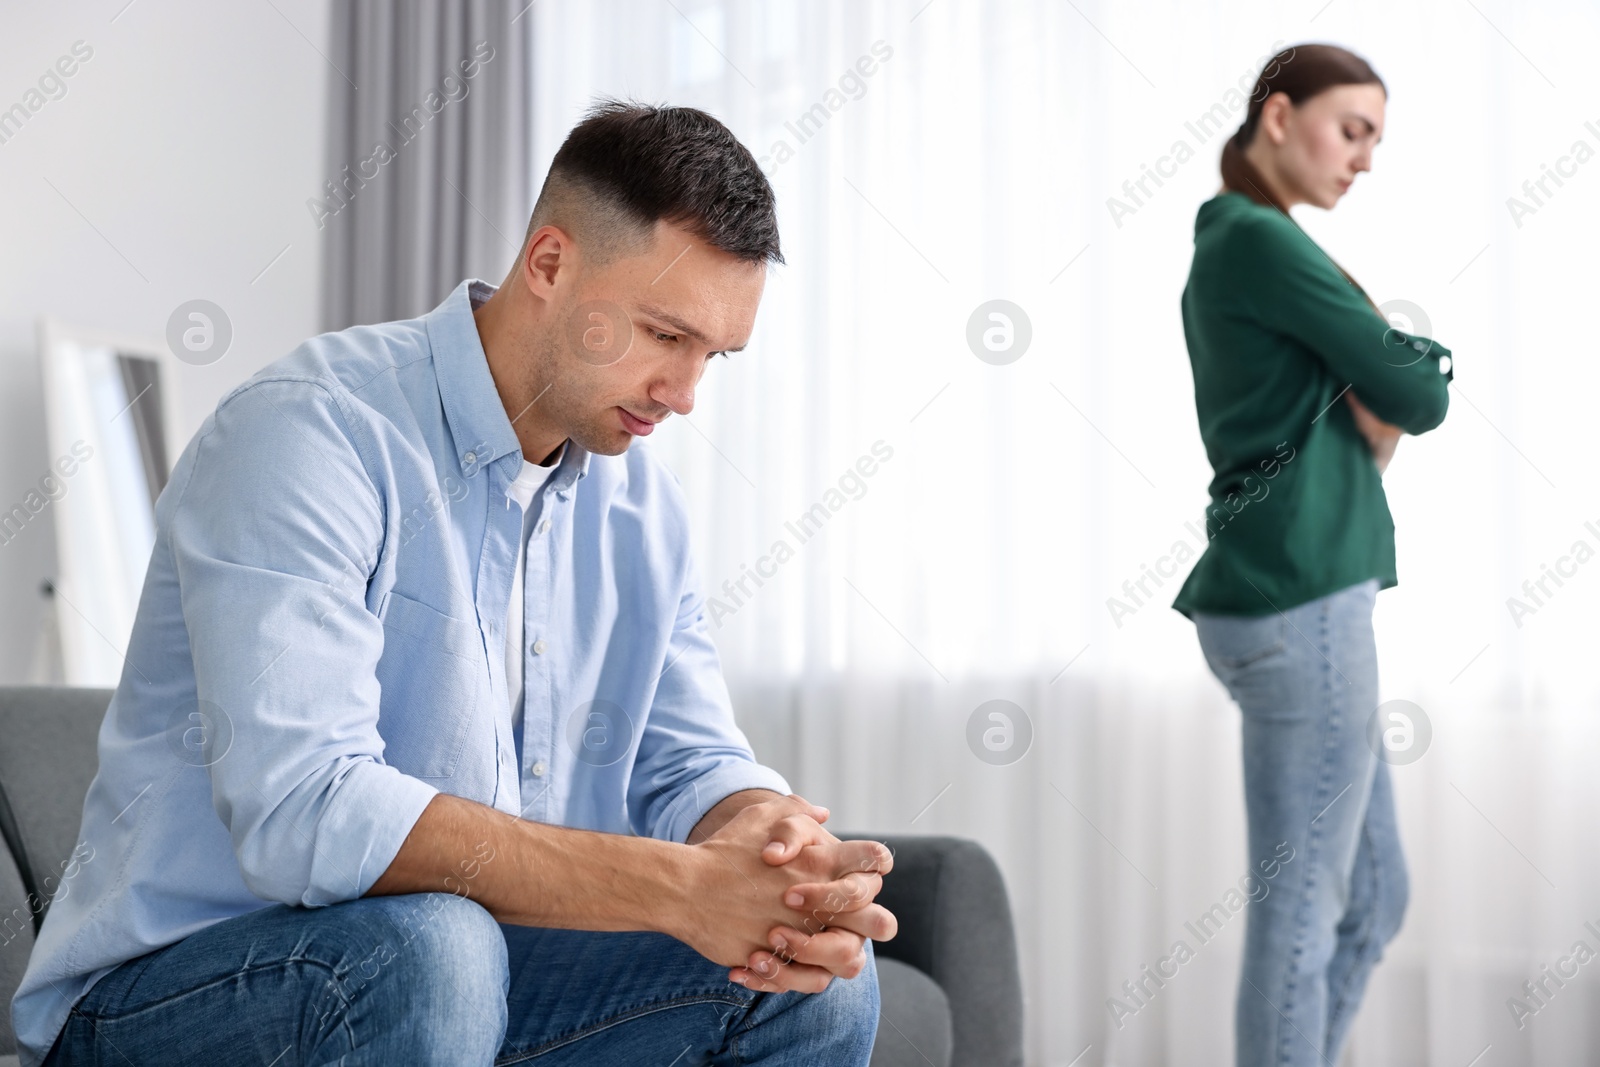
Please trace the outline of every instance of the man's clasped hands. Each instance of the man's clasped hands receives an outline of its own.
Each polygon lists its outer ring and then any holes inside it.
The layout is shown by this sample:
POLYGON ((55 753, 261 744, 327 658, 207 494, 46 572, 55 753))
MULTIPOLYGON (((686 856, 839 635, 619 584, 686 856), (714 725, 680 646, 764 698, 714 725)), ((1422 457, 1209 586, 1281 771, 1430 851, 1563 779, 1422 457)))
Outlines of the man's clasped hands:
POLYGON ((830 812, 796 795, 772 795, 772 799, 748 805, 696 845, 698 883, 705 904, 676 936, 707 958, 730 968, 729 979, 761 992, 821 992, 835 977, 854 978, 866 965, 865 940, 887 941, 896 935, 896 917, 874 900, 893 865, 893 855, 884 844, 873 841, 841 841, 823 828, 830 812))

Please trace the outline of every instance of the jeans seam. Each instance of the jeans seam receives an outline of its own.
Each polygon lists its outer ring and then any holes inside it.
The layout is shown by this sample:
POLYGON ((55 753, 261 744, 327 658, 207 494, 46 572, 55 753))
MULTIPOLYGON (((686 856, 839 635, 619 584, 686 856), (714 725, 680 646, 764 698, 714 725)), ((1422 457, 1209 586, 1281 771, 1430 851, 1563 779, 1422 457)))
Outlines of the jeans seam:
MULTIPOLYGON (((732 1057, 732 1061, 735 1066, 746 1063, 746 1060, 742 1053, 742 1040, 746 1035, 746 1031, 735 1029, 731 1032, 727 1043, 729 1052, 732 1057)), ((754 1005, 769 994, 763 992, 757 994, 751 1002, 751 1011, 747 1014, 754 1015, 754 1005)))
POLYGON ((1362 925, 1362 937, 1354 951, 1355 959, 1337 995, 1330 988, 1330 1003, 1328 1019, 1328 1032, 1332 1032, 1344 1013, 1347 1003, 1345 993, 1363 969, 1357 965, 1365 956, 1374 939, 1373 935, 1377 909, 1380 905, 1378 893, 1382 880, 1379 876, 1380 857, 1377 850, 1372 844, 1367 830, 1364 825, 1361 833, 1368 838, 1368 851, 1371 858, 1371 906, 1367 920, 1362 925))
MULTIPOLYGON (((266 964, 248 965, 238 970, 155 1000, 136 1009, 117 1015, 110 1015, 84 1009, 81 1005, 75 1005, 69 1010, 68 1021, 75 1016, 88 1023, 98 1039, 100 1031, 99 1023, 115 1024, 134 1019, 145 1013, 165 1006, 216 986, 250 975, 302 963, 323 970, 329 975, 329 983, 340 1000, 343 1008, 348 1009, 353 1002, 338 989, 336 968, 322 961, 303 956, 293 956, 266 964)), ((348 1013, 342 1010, 336 1025, 345 1032, 351 1047, 355 1047, 355 1037, 348 1020, 348 1013)))
POLYGON ((705 1003, 721 1003, 748 1008, 755 1000, 747 1002, 735 996, 731 997, 725 994, 707 993, 681 997, 650 1003, 629 1009, 566 1035, 545 1042, 533 1048, 519 1050, 503 1058, 497 1057, 494 1062, 496 1067, 525 1062, 578 1040, 586 1038, 615 1026, 659 1011, 705 1003))
MULTIPOLYGON (((1291 1029, 1296 1029, 1291 1021, 1296 988, 1296 962, 1302 954, 1311 920, 1310 912, 1316 889, 1316 859, 1320 852, 1322 832, 1316 825, 1319 813, 1308 829, 1306 879, 1305 889, 1296 918, 1295 936, 1288 976, 1285 981, 1283 1017, 1291 1029)), ((1333 664, 1326 655, 1331 646, 1331 607, 1325 599, 1320 605, 1319 653, 1324 661, 1325 695, 1329 712, 1326 720, 1324 741, 1317 786, 1318 796, 1326 795, 1329 789, 1328 778, 1333 763, 1332 754, 1336 748, 1339 730, 1336 716, 1332 713, 1334 702, 1333 664)), ((1292 1063, 1292 1035, 1285 1029, 1279 1041, 1280 1064, 1292 1063)), ((1310 1036, 1299 1034, 1300 1039, 1311 1041, 1310 1036)))
POLYGON ((119 1022, 215 986, 244 976, 293 964, 307 964, 325 970, 331 975, 336 975, 336 969, 324 962, 303 956, 292 956, 269 963, 248 965, 237 970, 160 998, 131 1011, 118 1015, 111 1015, 85 1009, 75 1005, 72 1012, 83 1017, 106 1022, 119 1022))

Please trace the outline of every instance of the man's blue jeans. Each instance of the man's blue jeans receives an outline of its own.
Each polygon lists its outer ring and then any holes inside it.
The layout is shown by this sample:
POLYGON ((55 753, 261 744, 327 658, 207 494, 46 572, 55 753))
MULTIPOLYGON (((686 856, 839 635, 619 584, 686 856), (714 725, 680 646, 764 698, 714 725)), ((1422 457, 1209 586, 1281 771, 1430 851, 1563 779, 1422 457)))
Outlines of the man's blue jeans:
POLYGON ((1379 582, 1373 579, 1287 610, 1259 617, 1195 615, 1200 644, 1210 667, 1241 708, 1249 861, 1254 873, 1286 841, 1294 855, 1268 883, 1268 895, 1249 905, 1243 967, 1236 1009, 1236 1063, 1242 1067, 1321 1065, 1335 1063, 1371 971, 1400 926, 1408 896, 1408 880, 1398 835, 1388 768, 1370 746, 1366 729, 1378 705, 1377 658, 1371 617, 1379 582))
POLYGON ((728 981, 726 970, 670 936, 650 933, 597 933, 501 925, 479 904, 450 893, 369 897, 315 909, 275 905, 215 924, 163 949, 127 962, 100 979, 76 1005, 46 1065, 296 1065, 571 1065, 852 1065, 866 1067, 878 1023, 879 993, 870 940, 867 968, 853 980, 835 978, 822 994, 762 994, 728 981))

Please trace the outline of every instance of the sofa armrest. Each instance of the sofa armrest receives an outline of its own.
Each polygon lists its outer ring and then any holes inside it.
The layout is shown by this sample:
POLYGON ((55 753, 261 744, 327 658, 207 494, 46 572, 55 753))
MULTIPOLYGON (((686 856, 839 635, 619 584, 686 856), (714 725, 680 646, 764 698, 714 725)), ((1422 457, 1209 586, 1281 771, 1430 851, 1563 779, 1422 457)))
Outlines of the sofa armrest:
POLYGON ((894 854, 895 864, 876 900, 897 916, 900 928, 894 940, 874 945, 875 953, 914 966, 934 979, 948 996, 952 1015, 954 1043, 953 1064, 1022 1067, 1022 991, 1015 933, 1006 887, 998 867, 987 851, 976 842, 955 837, 851 833, 839 835, 846 839, 871 839, 884 842, 894 854))

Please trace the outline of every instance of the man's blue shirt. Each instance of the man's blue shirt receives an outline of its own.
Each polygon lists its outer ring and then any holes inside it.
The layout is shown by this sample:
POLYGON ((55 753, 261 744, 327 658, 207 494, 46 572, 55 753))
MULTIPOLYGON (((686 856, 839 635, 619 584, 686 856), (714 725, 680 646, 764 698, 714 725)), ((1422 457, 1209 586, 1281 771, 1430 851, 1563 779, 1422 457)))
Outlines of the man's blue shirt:
POLYGON ((525 563, 523 759, 519 768, 506 687, 506 617, 523 513, 506 491, 523 463, 519 443, 494 384, 471 311, 494 287, 470 278, 427 316, 316 336, 227 395, 184 450, 157 505, 157 535, 121 677, 98 740, 99 769, 86 797, 75 865, 64 874, 13 1006, 22 1064, 39 1064, 77 998, 115 965, 272 902, 316 907, 361 897, 390 864, 426 804, 441 790, 538 822, 683 842, 707 809, 739 789, 791 790, 778 773, 757 763, 732 714, 691 557, 684 499, 675 477, 638 442, 620 457, 592 455, 572 442, 543 489, 525 563))

